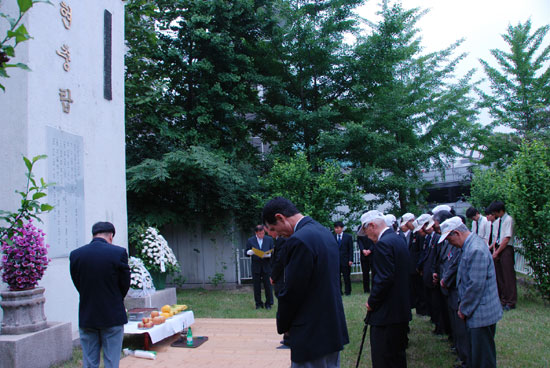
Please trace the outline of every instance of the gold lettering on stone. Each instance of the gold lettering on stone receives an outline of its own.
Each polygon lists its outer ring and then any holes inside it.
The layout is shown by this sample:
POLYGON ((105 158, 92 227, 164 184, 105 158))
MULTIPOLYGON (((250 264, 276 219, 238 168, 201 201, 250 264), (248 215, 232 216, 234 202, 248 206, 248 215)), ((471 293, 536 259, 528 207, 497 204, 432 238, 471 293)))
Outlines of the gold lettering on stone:
POLYGON ((69 114, 70 112, 70 104, 74 102, 73 101, 71 97, 71 90, 69 89, 59 89, 59 93, 60 99, 62 106, 63 112, 69 114))

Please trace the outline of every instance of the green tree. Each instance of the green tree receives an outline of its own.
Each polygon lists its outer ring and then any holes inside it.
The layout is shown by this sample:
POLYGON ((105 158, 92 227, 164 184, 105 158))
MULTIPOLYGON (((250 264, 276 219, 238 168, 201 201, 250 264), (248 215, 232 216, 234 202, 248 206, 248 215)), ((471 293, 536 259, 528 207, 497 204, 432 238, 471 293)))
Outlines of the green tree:
POLYGON ((347 71, 343 60, 349 53, 349 49, 344 42, 345 33, 355 32, 356 23, 353 11, 364 0, 281 0, 275 2, 277 26, 272 29, 269 50, 270 59, 258 65, 264 78, 262 82, 262 108, 259 112, 259 117, 267 123, 262 131, 262 137, 269 142, 278 142, 272 148, 276 155, 291 157, 298 152, 304 152, 310 163, 315 165, 317 147, 321 132, 337 132, 338 125, 343 119, 343 109, 340 105, 341 98, 346 92, 347 71))
POLYGON ((127 170, 128 206, 130 222, 144 223, 161 227, 169 223, 183 223, 187 224, 202 223, 207 227, 222 224, 228 219, 233 219, 243 226, 252 226, 255 222, 257 204, 253 196, 258 190, 257 173, 248 166, 242 168, 240 164, 232 163, 219 152, 211 151, 199 146, 192 146, 189 150, 166 153, 159 159, 148 159, 127 170))
POLYGON ((301 212, 312 217, 326 226, 331 227, 334 217, 345 218, 352 223, 356 219, 352 217, 356 211, 363 209, 364 200, 357 188, 357 184, 350 174, 343 173, 339 166, 333 163, 315 163, 319 170, 314 170, 304 154, 300 153, 288 161, 275 160, 270 172, 260 178, 260 183, 266 191, 264 200, 277 196, 284 196, 293 202, 301 212))
POLYGON ((533 271, 533 275, 537 286, 543 298, 550 300, 550 237, 549 233, 550 225, 550 150, 544 142, 536 141, 529 143, 524 143, 517 157, 511 167, 507 171, 507 177, 510 184, 508 198, 506 205, 515 222, 515 234, 521 241, 521 250, 533 271))
POLYGON ((481 212, 492 202, 498 200, 508 203, 509 191, 509 184, 506 179, 505 172, 494 168, 485 169, 481 168, 474 168, 473 172, 473 176, 471 184, 471 195, 469 199, 470 203, 481 212))
POLYGON ((542 130, 547 130, 550 126, 547 116, 544 112, 550 104, 550 69, 548 65, 550 58, 550 45, 543 48, 537 56, 537 53, 543 44, 544 38, 550 29, 550 25, 543 26, 531 33, 531 21, 529 20, 523 24, 519 22, 517 26, 508 25, 507 33, 501 36, 509 46, 509 52, 492 48, 491 53, 498 63, 499 68, 493 67, 486 61, 481 59, 480 61, 491 85, 491 94, 479 91, 482 98, 482 106, 487 107, 496 125, 502 125, 515 129, 520 136, 529 138, 530 134, 542 130))
POLYGON ((511 164, 515 155, 519 151, 522 139, 530 140, 536 138, 550 142, 550 118, 549 114, 550 98, 550 69, 548 65, 550 58, 550 45, 543 46, 545 37, 550 29, 549 25, 543 26, 531 33, 531 20, 524 23, 519 23, 515 26, 509 25, 506 33, 501 36, 509 46, 509 50, 492 49, 491 53, 499 66, 491 66, 488 61, 480 60, 490 84, 491 92, 487 93, 478 88, 481 99, 480 107, 487 108, 493 120, 492 126, 505 126, 515 130, 511 133, 502 133, 488 134, 480 142, 478 149, 483 155, 480 163, 486 165, 496 165, 501 168, 511 164))
POLYGON ((230 1, 214 0, 157 0, 149 2, 130 0, 127 6, 127 40, 129 47, 127 59, 127 98, 128 156, 130 165, 134 165, 151 156, 159 157, 164 153, 179 149, 186 149, 193 145, 203 145, 229 153, 237 159, 251 159, 256 155, 248 140, 257 123, 254 113, 259 102, 257 89, 258 77, 254 63, 257 50, 256 45, 262 37, 264 27, 270 23, 269 13, 263 1, 252 2, 247 0, 230 1))
POLYGON ((221 214, 234 215, 245 224, 251 217, 249 211, 257 206, 251 204, 251 193, 257 186, 257 172, 252 168, 258 164, 258 152, 249 142, 259 124, 255 113, 259 103, 258 89, 259 77, 255 63, 265 48, 260 43, 265 41, 264 31, 271 23, 270 1, 174 0, 129 0, 126 6, 126 27, 128 50, 126 61, 127 69, 126 108, 128 180, 128 205, 131 219, 154 218, 157 226, 168 221, 184 219, 210 221, 221 214), (185 167, 176 167, 179 161, 185 163, 185 167))
MULTIPOLYGON (((22 24, 22 20, 25 14, 37 3, 43 2, 44 3, 53 4, 47 0, 17 0, 18 9, 18 13, 15 18, 7 14, 0 12, 0 17, 7 21, 9 23, 9 27, 7 28, 5 37, 0 41, 0 77, 5 78, 9 77, 7 70, 9 68, 18 68, 26 70, 30 70, 26 64, 22 63, 17 63, 13 64, 9 62, 11 58, 15 57, 15 49, 19 44, 32 38, 28 32, 24 24, 22 24)), ((5 91, 5 87, 0 83, 0 89, 5 91)))
POLYGON ((332 157, 347 163, 364 191, 378 195, 379 202, 392 201, 403 212, 422 199, 417 196, 423 186, 422 170, 434 167, 442 168, 468 144, 468 133, 475 127, 476 113, 473 99, 470 93, 472 86, 470 82, 471 72, 454 83, 454 69, 464 55, 452 56, 460 41, 441 51, 423 54, 416 23, 424 13, 417 9, 406 10, 399 4, 392 4, 384 0, 380 13, 383 19, 373 26, 373 32, 369 35, 359 39, 349 63, 351 81, 347 100, 352 108, 349 115, 350 119, 337 134, 325 134, 321 142, 321 150, 332 157))

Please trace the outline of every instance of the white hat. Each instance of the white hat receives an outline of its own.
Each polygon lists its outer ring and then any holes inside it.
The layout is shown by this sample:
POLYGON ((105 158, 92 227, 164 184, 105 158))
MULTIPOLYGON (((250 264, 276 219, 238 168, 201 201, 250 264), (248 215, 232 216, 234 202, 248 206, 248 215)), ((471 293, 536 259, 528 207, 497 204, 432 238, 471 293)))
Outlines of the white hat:
POLYGON ((417 232, 418 231, 427 223, 429 223, 432 218, 432 216, 428 214, 421 214, 416 221, 416 225, 414 230, 413 231, 413 232, 417 232))
POLYGON ((370 223, 377 219, 380 219, 385 220, 384 216, 380 211, 376 210, 372 210, 363 214, 360 219, 361 223, 361 226, 357 234, 361 236, 367 235, 364 232, 364 227, 370 223))
POLYGON ((449 212, 451 211, 451 207, 447 205, 439 205, 435 207, 434 207, 432 211, 433 214, 437 214, 436 213, 444 210, 449 212))
POLYGON ((396 217, 392 214, 388 214, 384 216, 384 218, 385 222, 388 227, 392 227, 393 225, 396 221, 396 217))
POLYGON ((402 215, 401 221, 401 225, 405 224, 406 223, 415 219, 415 218, 414 214, 410 213, 404 213, 406 214, 402 215))
POLYGON ((442 223, 440 224, 441 232, 441 236, 438 242, 439 243, 443 242, 448 235, 453 231, 457 229, 461 225, 463 225, 462 219, 460 217, 456 216, 446 220, 442 223))

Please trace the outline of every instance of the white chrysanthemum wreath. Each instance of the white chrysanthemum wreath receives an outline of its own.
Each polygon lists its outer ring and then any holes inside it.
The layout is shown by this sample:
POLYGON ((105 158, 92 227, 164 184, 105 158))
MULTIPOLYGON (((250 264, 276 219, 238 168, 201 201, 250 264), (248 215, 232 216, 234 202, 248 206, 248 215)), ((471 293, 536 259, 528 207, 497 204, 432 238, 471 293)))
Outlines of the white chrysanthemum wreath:
POLYGON ((129 264, 131 275, 130 285, 132 289, 141 289, 145 290, 154 288, 152 278, 149 272, 146 268, 142 260, 136 257, 129 257, 129 264))
POLYGON ((140 241, 137 248, 137 256, 142 259, 146 267, 150 272, 171 273, 177 272, 180 270, 178 262, 172 250, 163 236, 159 234, 159 231, 153 227, 148 227, 144 233, 140 237, 140 241))

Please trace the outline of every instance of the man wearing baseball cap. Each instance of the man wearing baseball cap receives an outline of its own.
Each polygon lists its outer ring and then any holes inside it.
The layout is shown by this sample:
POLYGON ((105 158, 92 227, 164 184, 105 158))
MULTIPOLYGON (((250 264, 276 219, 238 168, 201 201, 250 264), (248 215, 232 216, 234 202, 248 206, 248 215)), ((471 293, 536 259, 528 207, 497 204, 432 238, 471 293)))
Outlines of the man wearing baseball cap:
POLYGON ((490 252, 484 241, 478 236, 470 232, 459 217, 455 216, 441 223, 441 237, 438 242, 447 240, 452 246, 463 249, 457 275, 457 285, 459 296, 459 303, 458 316, 466 322, 469 345, 469 367, 496 367, 496 351, 494 339, 496 328, 496 324, 501 318, 503 313, 498 294, 494 266, 490 252))
POLYGON ((410 309, 408 264, 409 256, 407 246, 403 238, 387 227, 382 213, 376 210, 366 212, 361 217, 361 227, 358 234, 366 236, 374 242, 373 253, 373 282, 370 296, 366 304, 369 315, 368 322, 371 326, 370 335, 372 367, 406 367, 406 356, 405 351, 408 341, 407 334, 408 324, 412 317, 410 309))

